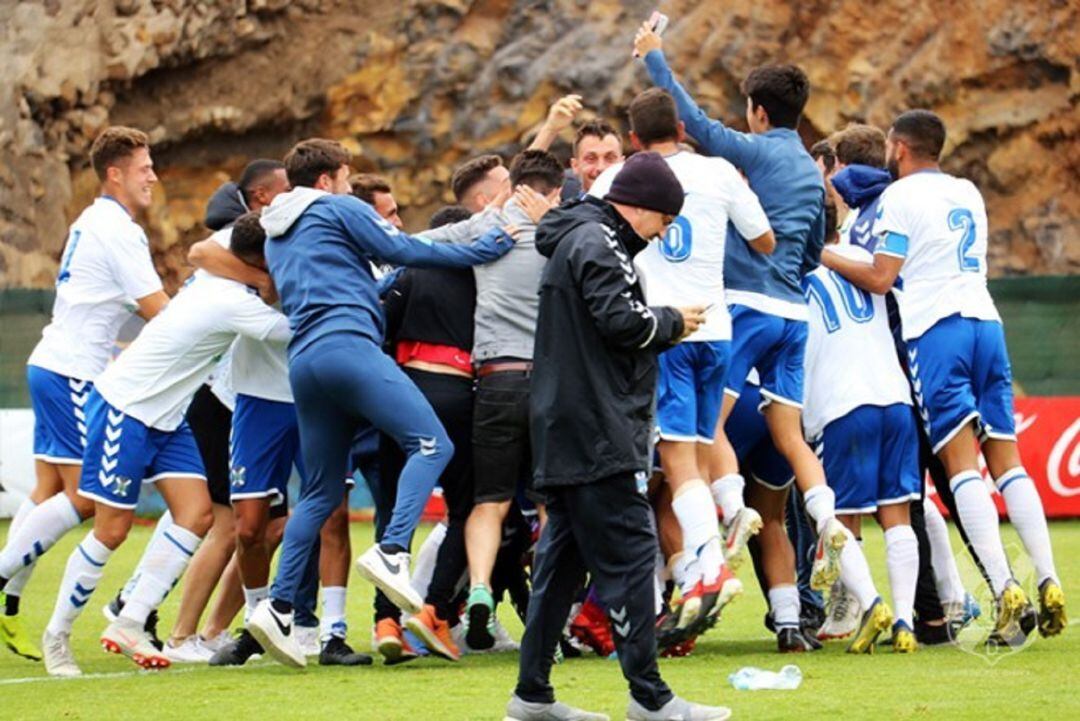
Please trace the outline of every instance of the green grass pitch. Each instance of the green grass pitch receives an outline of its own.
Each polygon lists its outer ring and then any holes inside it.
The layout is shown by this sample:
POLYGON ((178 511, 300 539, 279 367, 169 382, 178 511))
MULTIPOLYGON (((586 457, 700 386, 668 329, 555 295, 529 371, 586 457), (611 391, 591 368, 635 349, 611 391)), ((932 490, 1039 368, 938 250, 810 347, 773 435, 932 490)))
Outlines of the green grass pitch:
MULTIPOLYGON (((262 660, 240 669, 179 666, 161 673, 138 672, 125 658, 104 654, 96 640, 105 623, 99 609, 129 575, 151 531, 140 526, 112 560, 97 593, 74 629, 75 653, 87 677, 69 680, 47 679, 41 664, 28 662, 0 648, 0 707, 4 721, 103 719, 203 720, 304 719, 455 720, 500 718, 516 676, 516 654, 465 657, 458 665, 431 658, 392 668, 324 669, 314 666, 298 672, 262 660)), ((843 642, 833 642, 814 655, 780 656, 761 622, 765 607, 748 564, 740 572, 747 591, 727 611, 719 626, 703 639, 693 657, 661 661, 662 672, 676 692, 695 700, 732 706, 735 719, 995 719, 1080 719, 1080 628, 1074 626, 1058 639, 1036 639, 1023 649, 993 660, 974 651, 980 628, 969 629, 961 646, 923 649, 913 656, 895 656, 882 646, 874 656, 846 656, 843 642), (797 691, 736 692, 727 683, 728 674, 746 665, 777 669, 787 662, 799 665, 805 678, 797 691)), ((616 661, 590 657, 570 660, 554 669, 553 680, 561 700, 623 718, 627 691, 616 661)), ((71 532, 41 563, 27 591, 23 609, 29 628, 37 636, 47 621, 66 558, 86 528, 71 532)), ((1080 618, 1080 521, 1051 524, 1057 563, 1073 614, 1080 618)), ((369 645, 372 588, 354 575, 350 581, 349 616, 353 645, 369 645)), ((868 526, 865 546, 880 589, 887 589, 881 533, 868 526)), ((371 524, 353 524, 353 551, 365 549, 373 537, 371 524)), ((162 631, 170 629, 180 594, 172 594, 162 610, 162 631)), ((522 630, 508 607, 500 615, 516 638, 522 630)), ((1018 556, 1018 540, 1010 527, 1004 534, 1014 560, 1018 556)), ((966 557, 961 555, 961 572, 967 568, 966 557)))

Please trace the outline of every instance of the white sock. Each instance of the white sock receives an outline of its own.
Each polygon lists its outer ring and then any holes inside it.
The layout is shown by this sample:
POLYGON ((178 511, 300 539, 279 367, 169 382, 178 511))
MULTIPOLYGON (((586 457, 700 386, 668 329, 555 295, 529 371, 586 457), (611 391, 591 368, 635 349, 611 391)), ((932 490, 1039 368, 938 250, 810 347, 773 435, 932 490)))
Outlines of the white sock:
POLYGON ((325 642, 336 636, 344 639, 347 633, 346 612, 346 596, 347 588, 343 586, 322 587, 322 611, 320 641, 325 642))
POLYGON ((704 584, 714 583, 719 576, 723 561, 723 551, 720 539, 720 529, 713 498, 703 480, 695 479, 683 484, 676 493, 672 501, 672 508, 680 524, 683 534, 683 551, 699 558, 704 584))
POLYGON ((1021 466, 1009 470, 995 481, 998 490, 1004 498, 1008 516, 1020 537, 1025 548, 1035 567, 1040 585, 1047 577, 1058 583, 1046 518, 1039 494, 1026 470, 1021 466))
POLYGON ((913 608, 919 569, 919 557, 918 542, 911 525, 897 525, 885 531, 886 558, 895 616, 896 620, 905 622, 909 628, 913 628, 913 608))
MULTIPOLYGON (((4 589, 5 593, 10 596, 21 597, 24 589, 36 564, 36 558, 30 565, 23 568, 14 574, 8 581, 4 589)), ((21 502, 12 519, 9 529, 9 538, 16 533, 24 520, 37 505, 34 501, 27 497, 21 502)))
POLYGON ((841 572, 840 579, 849 592, 855 596, 864 612, 870 608, 879 596, 877 591, 866 559, 859 544, 849 530, 845 528, 844 532, 848 537, 848 541, 844 546, 840 556, 841 572))
POLYGON ((688 594, 701 579, 701 568, 697 558, 694 554, 679 552, 668 561, 672 577, 683 595, 688 594))
POLYGON ((52 616, 46 629, 52 634, 70 634, 72 625, 88 602, 103 574, 104 567, 113 552, 98 540, 91 531, 69 556, 52 616))
POLYGON ((59 493, 48 499, 28 512, 16 531, 9 534, 8 542, 0 553, 0 577, 10 579, 21 569, 31 565, 54 545, 65 533, 79 525, 82 521, 70 500, 64 493, 59 493))
POLYGON ((137 582, 119 617, 142 627, 151 611, 157 608, 182 575, 201 541, 201 537, 174 523, 160 534, 153 538, 144 553, 142 569, 137 582))
POLYGON ((923 503, 926 530, 929 541, 936 588, 941 601, 945 603, 963 603, 965 596, 965 589, 957 567, 951 544, 948 527, 937 506, 930 498, 926 498, 923 503))
POLYGON ((138 582, 140 577, 146 566, 150 549, 154 547, 154 542, 160 537, 162 533, 173 525, 173 519, 170 511, 167 508, 155 526, 153 533, 136 567, 135 571, 121 590, 120 595, 120 600, 126 604, 138 582))
POLYGON ((993 594, 998 597, 1011 577, 1011 573, 1001 540, 997 512, 989 490, 978 472, 972 470, 959 473, 950 479, 949 484, 953 493, 958 513, 970 543, 990 579, 993 594))
POLYGON ((440 522, 432 530, 427 537, 414 558, 410 583, 421 598, 426 598, 427 592, 433 577, 439 549, 445 539, 447 531, 447 526, 440 522))
POLYGON ((246 625, 250 617, 260 602, 269 598, 269 586, 262 586, 264 587, 252 588, 243 587, 243 592, 245 600, 244 623, 246 625))
POLYGON ((744 500, 743 496, 745 484, 744 478, 738 473, 726 475, 713 481, 711 485, 711 491, 716 505, 720 507, 725 524, 729 526, 735 515, 744 507, 744 500))
POLYGON ((798 628, 800 624, 800 617, 801 605, 797 586, 788 584, 771 587, 768 591, 768 599, 774 623, 777 629, 788 627, 798 628))
POLYGON ((832 489, 823 484, 809 489, 803 494, 805 507, 808 514, 813 521, 818 532, 822 532, 826 522, 835 516, 835 495, 832 489))

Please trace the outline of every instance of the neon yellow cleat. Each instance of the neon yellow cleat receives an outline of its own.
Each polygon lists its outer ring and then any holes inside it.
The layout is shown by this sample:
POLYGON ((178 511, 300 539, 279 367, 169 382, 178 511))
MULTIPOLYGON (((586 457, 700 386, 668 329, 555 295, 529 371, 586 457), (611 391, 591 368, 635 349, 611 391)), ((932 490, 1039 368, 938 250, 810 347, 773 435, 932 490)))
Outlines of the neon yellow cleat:
POLYGON ((994 630, 991 635, 991 639, 1002 639, 1010 646, 1023 645, 1026 635, 1021 626, 1021 619, 1029 602, 1023 590, 1015 580, 1010 580, 1004 588, 998 600, 997 607, 997 617, 994 630))
POLYGON ((41 650, 31 639, 26 632, 19 615, 11 616, 1 615, 0 620, 0 641, 16 654, 33 661, 40 661, 42 657, 41 650))
POLYGON ((1065 608, 1065 598, 1062 588, 1052 579, 1046 578, 1039 588, 1039 599, 1040 605, 1038 629, 1041 636, 1046 637, 1058 635, 1064 631, 1068 624, 1065 608))
POLYGON ((847 649, 848 653, 860 654, 865 653, 873 653, 875 643, 879 635, 890 628, 893 622, 893 616, 891 610, 879 597, 863 615, 859 628, 847 649))
POLYGON ((918 648, 918 643, 914 634, 910 627, 902 621, 898 621, 893 626, 893 632, 892 643, 894 652, 906 654, 914 653, 918 648))

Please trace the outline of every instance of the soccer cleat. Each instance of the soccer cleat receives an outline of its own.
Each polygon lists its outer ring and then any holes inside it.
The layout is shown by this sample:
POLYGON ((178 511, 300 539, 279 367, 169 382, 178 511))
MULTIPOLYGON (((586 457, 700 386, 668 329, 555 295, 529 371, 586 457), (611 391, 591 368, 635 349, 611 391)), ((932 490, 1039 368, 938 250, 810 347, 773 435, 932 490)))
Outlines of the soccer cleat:
POLYGON ((423 605, 423 600, 410 583, 410 555, 406 552, 390 554, 383 552, 379 545, 375 544, 356 559, 356 567, 360 575, 380 589, 392 603, 405 612, 413 614, 419 613, 423 605))
POLYGON ((241 666, 254 656, 262 654, 264 650, 254 638, 247 629, 243 629, 236 638, 229 641, 215 652, 208 662, 210 666, 241 666))
POLYGON ((817 633, 817 639, 822 640, 843 639, 853 634, 857 629, 860 623, 861 609, 857 600, 839 580, 831 585, 827 607, 827 619, 817 633))
MULTIPOLYGON (((144 625, 144 629, 149 636, 151 644, 159 651, 164 651, 165 643, 161 641, 157 634, 157 629, 159 618, 156 608, 150 612, 144 625)), ((117 620, 125 605, 119 592, 106 606, 102 607, 102 613, 109 623, 113 623, 117 620)))
POLYGON ((318 662, 320 666, 350 666, 371 665, 373 661, 370 655, 356 652, 339 636, 332 636, 323 646, 319 654, 318 662))
POLYGON ((779 653, 799 653, 816 651, 822 649, 822 644, 811 635, 803 633, 802 628, 790 627, 782 627, 777 632, 777 645, 779 653))
POLYGON ((486 586, 479 584, 472 587, 467 600, 464 624, 466 642, 470 648, 479 651, 491 649, 495 644, 494 631, 494 600, 490 591, 486 586))
POLYGON ((942 607, 949 625, 953 628, 954 634, 965 628, 974 620, 981 616, 981 608, 972 594, 965 592, 963 601, 953 601, 942 603, 942 607))
POLYGON ((873 653, 875 643, 879 635, 890 628, 893 623, 892 612, 881 599, 877 598, 869 609, 863 614, 859 628, 852 641, 847 648, 847 652, 856 654, 873 653))
POLYGON ((598 656, 607 657, 616 651, 611 632, 611 625, 609 619, 601 608, 591 601, 587 600, 572 621, 569 630, 571 635, 582 644, 592 649, 598 656))
POLYGON ((712 707, 689 702, 679 697, 672 698, 669 702, 659 709, 654 711, 647 709, 638 703, 631 695, 626 716, 627 721, 725 721, 731 717, 731 709, 724 707, 712 707))
POLYGON ((102 613, 109 623, 112 623, 116 621, 123 608, 124 604, 119 591, 109 602, 106 606, 102 607, 102 613))
POLYGON ((696 638, 692 637, 684 641, 670 645, 661 649, 659 655, 664 658, 677 658, 690 656, 696 646, 696 638))
POLYGON ((1022 620, 1030 604, 1023 590, 1015 580, 1009 580, 997 601, 997 616, 994 628, 986 641, 987 646, 1006 646, 1017 647, 1022 645, 1026 641, 1027 631, 1023 628, 1022 620))
POLYGON ((131 623, 123 618, 119 618, 105 629, 100 638, 101 645, 107 652, 125 656, 141 667, 148 670, 160 670, 168 668, 171 664, 170 659, 153 645, 150 635, 141 626, 131 623))
POLYGON ((893 636, 892 634, 891 644, 895 653, 902 653, 907 654, 914 653, 918 647, 918 643, 915 635, 910 627, 904 621, 896 621, 892 627, 893 636))
POLYGON ((847 541, 847 534, 843 525, 835 518, 831 518, 826 521, 825 527, 819 535, 813 561, 810 586, 815 590, 823 591, 836 582, 840 574, 840 559, 841 553, 847 541))
POLYGON ((70 647, 70 633, 53 634, 46 630, 42 640, 43 657, 46 670, 50 676, 65 677, 75 677, 83 674, 77 664, 70 647))
POLYGON ((955 638, 953 630, 948 621, 942 623, 934 624, 923 622, 916 620, 914 627, 915 638, 920 645, 927 646, 932 646, 948 644, 954 642, 955 638))
POLYGON ((740 567, 744 559, 744 552, 750 538, 758 534, 762 527, 762 519, 756 510, 744 506, 735 515, 732 521, 726 528, 724 546, 723 550, 725 562, 730 568, 735 569, 740 567))
POLYGON ((428 604, 423 607, 420 613, 409 618, 406 622, 406 627, 419 638, 432 654, 450 661, 459 661, 461 654, 451 635, 448 622, 439 618, 433 605, 428 604))
POLYGON ((503 721, 611 721, 607 714, 593 713, 571 707, 559 702, 549 703, 539 703, 527 702, 514 695, 508 703, 503 721))
POLYGON ((42 652, 31 639, 23 626, 21 616, 17 615, 9 616, 0 614, 0 639, 7 648, 17 655, 33 661, 42 661, 42 652))
POLYGON ((310 657, 317 656, 321 653, 320 630, 318 626, 294 626, 296 640, 305 656, 310 657))
POLYGON ((270 600, 264 600, 259 603, 247 623, 247 629, 262 648, 281 664, 296 668, 304 668, 307 663, 307 658, 294 633, 292 613, 280 613, 274 609, 270 600))
POLYGON ((407 662, 418 658, 418 654, 403 636, 402 628, 396 619, 389 618, 378 619, 373 633, 375 650, 383 657, 385 665, 391 666, 407 662))
POLYGON ((175 646, 171 640, 167 642, 162 650, 165 656, 173 663, 203 663, 208 662, 214 653, 202 643, 202 639, 196 634, 185 639, 175 646))
POLYGON ((804 601, 801 603, 800 614, 800 628, 804 635, 812 636, 816 639, 818 633, 825 622, 827 617, 824 607, 810 604, 804 601))
POLYGON ((691 627, 691 632, 695 635, 701 635, 716 625, 724 608, 743 593, 743 586, 740 580, 736 578, 727 565, 721 567, 721 573, 716 582, 703 587, 702 603, 696 623, 691 627))
POLYGON ((1058 583, 1048 577, 1039 585, 1039 600, 1038 629, 1041 636, 1046 637, 1054 636, 1062 633, 1069 623, 1066 616, 1064 593, 1058 583))

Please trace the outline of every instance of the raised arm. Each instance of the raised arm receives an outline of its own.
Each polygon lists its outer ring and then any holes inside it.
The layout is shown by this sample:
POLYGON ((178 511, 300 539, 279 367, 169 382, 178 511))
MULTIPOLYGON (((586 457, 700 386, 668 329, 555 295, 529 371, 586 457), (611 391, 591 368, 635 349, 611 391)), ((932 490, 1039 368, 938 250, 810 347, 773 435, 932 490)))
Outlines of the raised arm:
POLYGON ((572 94, 562 97, 551 106, 545 122, 530 145, 528 150, 548 150, 561 132, 571 125, 574 119, 582 110, 581 96, 572 94))

